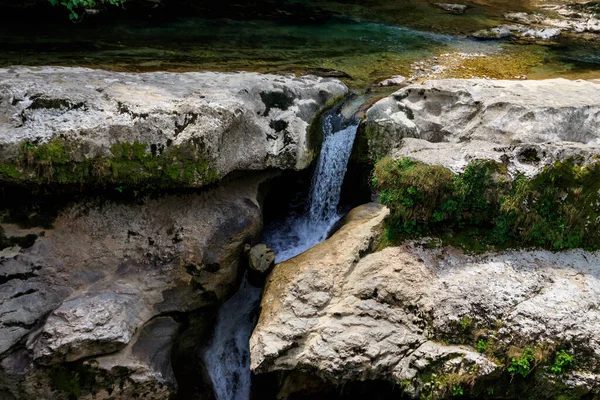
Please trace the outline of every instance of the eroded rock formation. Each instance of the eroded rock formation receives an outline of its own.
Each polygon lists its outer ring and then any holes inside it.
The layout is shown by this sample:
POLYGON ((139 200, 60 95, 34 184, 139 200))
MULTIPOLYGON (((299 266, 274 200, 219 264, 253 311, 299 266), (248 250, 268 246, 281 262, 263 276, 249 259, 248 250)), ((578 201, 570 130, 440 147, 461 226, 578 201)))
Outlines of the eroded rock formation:
POLYGON ((98 184, 145 183, 174 187, 199 187, 218 180, 233 171, 262 170, 268 168, 305 169, 313 159, 316 137, 310 137, 308 128, 317 113, 329 102, 347 92, 345 85, 338 80, 306 76, 301 77, 247 73, 165 73, 129 74, 77 68, 41 67, 0 69, 0 180, 14 182, 98 184))
POLYGON ((348 91, 344 84, 333 79, 240 73, 168 73, 128 74, 73 68, 16 68, 0 69, 0 175, 3 223, 0 227, 0 397, 10 399, 131 398, 168 399, 178 391, 171 357, 191 366, 177 365, 175 369, 204 386, 203 378, 193 374, 195 348, 209 337, 218 306, 234 293, 248 264, 245 248, 258 242, 262 233, 264 185, 277 174, 272 171, 305 169, 313 159, 318 131, 309 127, 326 105, 348 91), (49 216, 41 211, 48 205, 53 210, 49 216))
POLYGON ((473 80, 434 80, 409 86, 381 100, 368 110, 363 128, 358 140, 365 144, 368 157, 373 161, 385 156, 408 157, 430 164, 442 165, 458 173, 474 159, 486 159, 504 163, 512 173, 520 172, 532 176, 546 166, 571 157, 581 157, 589 161, 597 155, 600 149, 600 85, 587 81, 570 81, 563 79, 535 81, 500 81, 471 79, 473 80))
POLYGON ((474 256, 452 247, 439 247, 436 241, 413 241, 373 253, 387 209, 371 204, 353 210, 342 228, 328 240, 299 256, 276 266, 266 285, 260 319, 251 339, 253 372, 278 377, 279 398, 309 398, 307 392, 327 392, 353 382, 389 381, 410 397, 443 398, 464 394, 494 398, 557 398, 561 395, 597 396, 600 370, 600 346, 595 333, 600 325, 600 315, 595 304, 600 291, 600 254, 577 250, 560 253, 541 251, 510 251, 474 256), (530 353, 535 357, 524 377, 510 368, 513 362, 530 353), (567 351, 576 361, 563 369, 551 370, 561 349, 567 351))

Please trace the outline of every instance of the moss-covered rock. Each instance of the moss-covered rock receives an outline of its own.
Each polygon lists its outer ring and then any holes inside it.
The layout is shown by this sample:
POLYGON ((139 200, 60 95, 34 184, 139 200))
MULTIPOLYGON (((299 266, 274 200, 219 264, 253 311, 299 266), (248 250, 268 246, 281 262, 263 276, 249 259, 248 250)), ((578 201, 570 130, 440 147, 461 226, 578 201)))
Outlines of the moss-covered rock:
POLYGON ((429 165, 407 158, 396 160, 385 158, 376 165, 372 182, 374 187, 380 194, 380 201, 391 209, 391 213, 387 222, 389 238, 435 234, 445 236, 454 244, 460 244, 472 249, 474 244, 470 242, 469 233, 475 233, 479 245, 506 246, 510 245, 529 246, 558 250, 581 247, 588 249, 600 249, 600 163, 584 164, 576 159, 558 162, 531 178, 521 175, 511 178, 503 164, 490 161, 472 161, 462 173, 456 174, 443 166, 429 165))
POLYGON ((87 158, 81 153, 86 146, 81 142, 74 143, 57 138, 45 143, 37 145, 27 142, 20 145, 18 154, 15 158, 0 160, 0 180, 12 183, 47 184, 98 186, 112 186, 119 190, 159 189, 185 187, 198 187, 206 185, 219 179, 219 175, 214 165, 214 161, 194 142, 162 148, 146 145, 140 142, 113 144, 110 149, 109 155, 87 158))
POLYGON ((347 92, 346 86, 338 80, 311 76, 300 77, 251 73, 161 73, 133 74, 76 68, 40 67, 0 69, 0 183, 96 186, 112 185, 116 188, 195 188, 207 185, 236 171, 263 170, 271 168, 299 170, 310 166, 317 149, 319 132, 309 128, 311 124, 318 127, 320 113, 347 92))

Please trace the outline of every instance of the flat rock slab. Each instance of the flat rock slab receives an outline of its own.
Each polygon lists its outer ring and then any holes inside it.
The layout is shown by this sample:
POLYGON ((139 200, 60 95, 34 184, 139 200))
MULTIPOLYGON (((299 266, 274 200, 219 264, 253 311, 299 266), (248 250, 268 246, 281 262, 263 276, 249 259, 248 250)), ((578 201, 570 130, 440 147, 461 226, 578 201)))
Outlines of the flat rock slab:
POLYGON ((581 156, 589 160, 600 152, 600 85, 589 81, 572 81, 561 79, 534 81, 503 81, 472 79, 449 79, 428 81, 406 87, 379 101, 368 110, 365 128, 369 131, 368 138, 369 157, 373 160, 389 155, 396 157, 408 156, 425 162, 439 164, 460 172, 472 159, 490 159, 503 162, 514 171, 533 174, 544 166, 574 156, 581 156), (535 150, 535 157, 521 157, 523 153, 531 154, 535 150))
MULTIPOLYGON (((87 160, 114 158, 114 145, 125 143, 139 143, 145 152, 154 155, 168 154, 168 148, 183 149, 183 154, 193 153, 195 161, 202 161, 213 181, 235 170, 260 170, 272 167, 286 169, 303 169, 313 160, 313 148, 308 135, 308 126, 326 103, 348 92, 346 86, 336 79, 312 76, 266 75, 255 73, 224 73, 202 72, 178 73, 159 72, 151 73, 125 73, 79 68, 49 67, 13 67, 0 70, 0 163, 4 163, 4 176, 19 180, 33 179, 29 171, 16 161, 23 158, 23 145, 28 149, 57 139, 70 150, 53 163, 81 163, 87 160)), ((196 177, 188 182, 190 186, 201 186, 206 183, 206 177, 196 177)), ((130 161, 140 158, 139 154, 122 154, 130 161)))

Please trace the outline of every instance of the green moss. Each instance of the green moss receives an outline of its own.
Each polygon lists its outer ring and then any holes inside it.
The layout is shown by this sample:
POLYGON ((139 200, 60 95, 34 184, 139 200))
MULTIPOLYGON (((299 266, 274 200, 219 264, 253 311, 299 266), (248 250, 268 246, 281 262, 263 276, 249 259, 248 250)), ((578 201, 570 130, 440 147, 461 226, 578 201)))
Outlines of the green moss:
POLYGON ((14 165, 9 164, 4 166, 0 166, 0 179, 16 179, 20 178, 21 174, 21 172, 17 169, 18 168, 14 165))
POLYGON ((112 146, 110 150, 113 155, 94 158, 86 158, 78 143, 71 143, 58 138, 39 145, 28 143, 21 144, 19 154, 16 160, 6 161, 0 164, 0 179, 21 183, 52 184, 103 186, 120 186, 131 190, 202 186, 218 180, 218 176, 204 152, 202 146, 192 142, 183 145, 167 147, 161 151, 151 151, 147 145, 138 142, 130 143, 119 143, 112 146))
POLYGON ((387 221, 388 239, 393 240, 413 236, 435 234, 440 235, 446 244, 452 244, 476 251, 490 250, 490 246, 498 248, 514 245, 538 247, 554 250, 582 247, 588 249, 600 249, 600 162, 583 166, 580 160, 570 159, 546 168, 532 179, 520 175, 513 180, 508 179, 506 168, 502 164, 489 161, 473 161, 462 174, 454 174, 447 168, 422 163, 406 158, 395 160, 387 158, 377 163, 371 184, 380 192, 380 202, 390 208, 391 214, 387 221))

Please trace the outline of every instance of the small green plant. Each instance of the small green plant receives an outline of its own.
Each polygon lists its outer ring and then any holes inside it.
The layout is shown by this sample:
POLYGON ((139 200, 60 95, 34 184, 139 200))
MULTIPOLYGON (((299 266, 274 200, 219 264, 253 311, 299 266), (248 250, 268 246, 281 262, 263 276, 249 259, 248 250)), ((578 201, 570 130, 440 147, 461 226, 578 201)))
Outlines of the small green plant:
POLYGON ((488 348, 488 344, 487 340, 483 339, 479 339, 477 343, 477 348, 478 352, 482 353, 486 353, 488 348))
POLYGON ((83 10, 94 9, 98 4, 107 5, 119 6, 123 4, 126 0, 97 0, 99 1, 91 0, 48 0, 54 7, 59 5, 68 9, 69 13, 69 18, 74 21, 80 19, 80 12, 83 10))
POLYGON ((468 316, 463 316, 461 320, 459 321, 459 325, 462 329, 466 330, 470 328, 473 322, 472 318, 468 316))
POLYGON ((460 396, 464 395, 464 390, 462 386, 456 384, 452 384, 452 395, 455 396, 460 396))
POLYGON ((124 189, 124 187, 122 186, 118 186, 114 188, 116 189, 115 190, 120 193, 123 193, 124 189))
POLYGON ((520 356, 516 358, 512 358, 511 362, 507 369, 510 374, 514 375, 518 374, 524 377, 527 377, 535 366, 535 354, 532 348, 526 348, 520 356))
POLYGON ((555 354, 554 364, 550 367, 550 371, 554 374, 559 375, 565 372, 572 364, 574 360, 574 357, 566 352, 563 348, 555 354))

